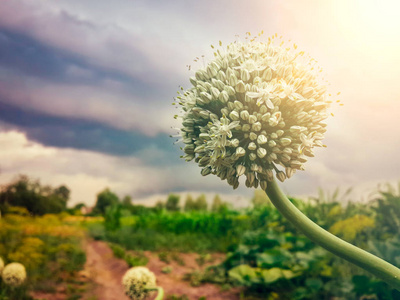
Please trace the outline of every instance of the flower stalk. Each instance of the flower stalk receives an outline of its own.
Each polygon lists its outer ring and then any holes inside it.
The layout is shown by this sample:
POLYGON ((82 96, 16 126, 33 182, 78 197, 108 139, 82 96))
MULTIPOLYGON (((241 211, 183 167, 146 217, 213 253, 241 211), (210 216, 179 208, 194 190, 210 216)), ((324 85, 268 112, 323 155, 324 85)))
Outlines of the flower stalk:
POLYGON ((400 290, 400 269, 381 259, 333 235, 316 224, 312 221, 293 205, 281 190, 275 180, 269 182, 265 190, 271 201, 284 217, 285 217, 297 228, 311 240, 332 253, 370 272, 396 289, 400 290))

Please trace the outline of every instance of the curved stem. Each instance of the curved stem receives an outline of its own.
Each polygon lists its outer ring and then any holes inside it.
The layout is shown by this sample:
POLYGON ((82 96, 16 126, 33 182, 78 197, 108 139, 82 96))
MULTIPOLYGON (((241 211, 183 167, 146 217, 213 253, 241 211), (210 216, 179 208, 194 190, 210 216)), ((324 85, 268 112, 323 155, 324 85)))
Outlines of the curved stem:
POLYGON ((336 255, 370 272, 384 281, 396 289, 400 290, 400 269, 381 259, 361 249, 342 240, 320 227, 312 221, 293 205, 280 189, 275 180, 268 182, 268 185, 265 191, 276 208, 297 228, 301 231, 311 240, 322 247, 336 255))
POLYGON ((157 300, 163 300, 164 296, 164 291, 162 287, 157 287, 158 293, 156 298, 154 299, 157 300))

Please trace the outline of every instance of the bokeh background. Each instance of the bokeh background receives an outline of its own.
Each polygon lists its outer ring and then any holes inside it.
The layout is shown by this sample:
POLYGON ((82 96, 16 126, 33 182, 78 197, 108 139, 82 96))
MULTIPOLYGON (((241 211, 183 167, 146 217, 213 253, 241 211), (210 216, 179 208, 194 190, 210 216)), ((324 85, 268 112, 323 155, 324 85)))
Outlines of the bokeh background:
POLYGON ((225 199, 237 203, 254 193, 243 186, 234 191, 225 183, 211 176, 202 177, 196 164, 181 161, 179 148, 169 136, 179 124, 172 118, 176 111, 171 104, 179 86, 190 87, 188 77, 212 58, 211 44, 217 45, 219 40, 225 45, 238 39, 243 40, 247 31, 254 35, 263 30, 265 38, 276 33, 289 43, 295 43, 317 60, 335 101, 340 99, 344 106, 333 105, 325 142, 329 148, 318 149, 315 157, 306 164, 306 171, 298 173, 281 186, 292 196, 309 196, 317 193, 318 186, 326 189, 354 187, 353 200, 365 200, 380 182, 396 182, 400 179, 399 170, 400 128, 399 124, 400 32, 399 3, 393 0, 382 1, 312 0, 267 1, 263 0, 144 1, 102 0, 73 1, 69 0, 47 1, 10 0, 0 2, 0 185, 9 182, 18 174, 24 174, 55 186, 65 183, 71 190, 71 205, 81 202, 93 205, 100 190, 107 186, 120 195, 130 195, 134 200, 152 203, 170 192, 220 194, 225 199))

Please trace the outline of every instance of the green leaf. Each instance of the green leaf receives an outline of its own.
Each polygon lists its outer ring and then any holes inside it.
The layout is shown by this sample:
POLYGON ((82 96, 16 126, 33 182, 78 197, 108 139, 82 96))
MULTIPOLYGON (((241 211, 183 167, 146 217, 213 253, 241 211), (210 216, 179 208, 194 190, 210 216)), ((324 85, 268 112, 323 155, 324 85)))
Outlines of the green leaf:
POLYGON ((276 267, 281 267, 289 262, 293 259, 293 255, 290 255, 290 253, 282 249, 273 249, 266 251, 257 255, 257 264, 258 266, 263 268, 276 267))
POLYGON ((281 279, 285 279, 287 280, 297 276, 296 275, 294 272, 293 272, 289 270, 285 270, 278 268, 272 268, 270 269, 261 271, 261 274, 263 279, 265 283, 272 283, 277 281, 281 279))
POLYGON ((261 271, 262 277, 266 283, 272 283, 280 279, 284 276, 281 269, 277 268, 271 268, 273 269, 265 270, 261 271))
POLYGON ((230 270, 229 269, 228 275, 230 278, 238 281, 241 283, 245 284, 250 282, 254 280, 257 276, 255 269, 249 266, 249 265, 244 264, 236 267, 230 270))
POLYGON ((308 278, 305 283, 311 290, 316 291, 320 290, 323 285, 323 283, 320 279, 312 278, 308 278))

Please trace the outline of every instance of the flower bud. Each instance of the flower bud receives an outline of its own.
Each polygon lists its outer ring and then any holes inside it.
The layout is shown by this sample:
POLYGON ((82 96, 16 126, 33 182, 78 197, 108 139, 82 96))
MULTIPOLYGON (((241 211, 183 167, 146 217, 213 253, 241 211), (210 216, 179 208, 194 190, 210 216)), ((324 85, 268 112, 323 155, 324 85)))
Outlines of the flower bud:
POLYGON ((295 171, 296 170, 289 167, 286 167, 286 174, 287 178, 291 178, 295 171))
POLYGON ((197 81, 195 77, 190 77, 189 79, 192 85, 195 86, 197 85, 197 81))
POLYGON ((291 139, 289 138, 282 138, 281 137, 280 142, 282 146, 286 146, 290 145, 291 141, 291 139))
POLYGON ((263 180, 262 181, 261 179, 260 184, 261 189, 265 191, 267 187, 267 181, 263 180))
POLYGON ((211 94, 213 99, 219 99, 219 96, 220 92, 217 88, 213 87, 211 89, 211 94))
POLYGON ((252 124, 252 130, 255 131, 260 131, 262 127, 262 126, 260 122, 254 122, 256 123, 252 124))
POLYGON ((254 142, 250 142, 248 146, 248 149, 253 151, 254 150, 258 149, 257 148, 256 144, 254 142))
POLYGON ((266 136, 262 134, 257 137, 257 142, 259 145, 263 145, 263 144, 267 143, 268 140, 266 136))
POLYGON ((237 147, 239 146, 239 140, 237 139, 233 139, 229 142, 231 142, 231 146, 236 148, 237 147))
POLYGON ((229 96, 234 96, 236 95, 236 91, 235 90, 232 86, 226 85, 224 88, 224 89, 227 93, 229 96))
POLYGON ((235 153, 237 157, 241 157, 245 155, 246 153, 246 152, 242 147, 238 147, 237 146, 236 151, 235 153))
POLYGON ((246 132, 250 130, 251 128, 252 127, 248 124, 244 124, 243 126, 242 124, 242 131, 246 132))
POLYGON ((240 176, 244 174, 246 170, 246 169, 247 168, 242 165, 238 165, 236 168, 237 177, 238 176, 240 176))
POLYGON ((236 111, 232 111, 229 115, 230 119, 234 121, 240 120, 239 119, 239 113, 236 111))
POLYGON ((250 75, 249 71, 245 69, 242 69, 240 70, 241 78, 244 82, 245 80, 245 82, 250 80, 250 75))
POLYGON ((243 104, 239 101, 235 100, 233 104, 234 104, 234 108, 238 110, 241 110, 243 108, 243 104))
POLYGON ((276 175, 276 176, 278 179, 279 180, 282 182, 284 182, 284 181, 286 178, 286 176, 284 172, 282 171, 278 171, 276 175))
POLYGON ((254 124, 257 120, 257 117, 254 115, 250 115, 249 118, 249 122, 250 124, 254 124))
POLYGON ((203 176, 206 176, 210 174, 212 171, 211 167, 209 166, 204 168, 203 168, 201 172, 202 177, 203 176))
POLYGON ((257 156, 260 158, 264 158, 266 156, 267 152, 267 150, 263 148, 258 148, 257 151, 257 156))
POLYGON ((240 113, 240 115, 241 119, 247 121, 249 118, 249 114, 247 110, 242 110, 240 113))
POLYGON ((236 91, 239 93, 244 93, 245 91, 245 86, 242 80, 239 80, 236 85, 236 91))

